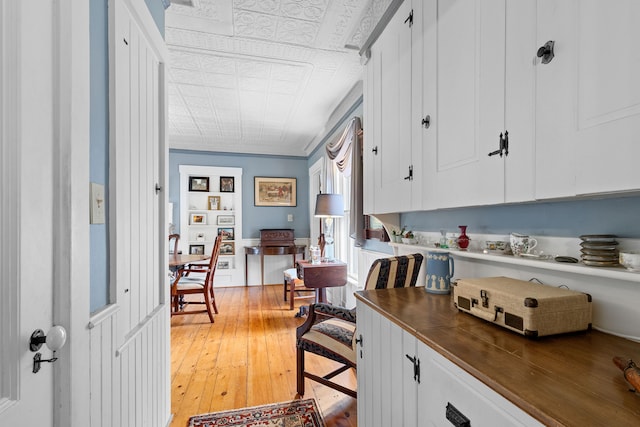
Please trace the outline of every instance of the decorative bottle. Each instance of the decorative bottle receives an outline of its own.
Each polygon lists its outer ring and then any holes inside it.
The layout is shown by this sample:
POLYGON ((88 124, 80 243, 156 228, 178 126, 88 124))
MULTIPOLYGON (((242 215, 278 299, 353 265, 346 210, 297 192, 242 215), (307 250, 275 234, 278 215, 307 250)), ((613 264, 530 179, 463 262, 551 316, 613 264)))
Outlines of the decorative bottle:
POLYGON ((459 248, 463 250, 467 249, 468 248, 470 239, 469 238, 466 233, 467 226, 465 225, 460 225, 459 227, 461 231, 460 235, 457 240, 459 248))

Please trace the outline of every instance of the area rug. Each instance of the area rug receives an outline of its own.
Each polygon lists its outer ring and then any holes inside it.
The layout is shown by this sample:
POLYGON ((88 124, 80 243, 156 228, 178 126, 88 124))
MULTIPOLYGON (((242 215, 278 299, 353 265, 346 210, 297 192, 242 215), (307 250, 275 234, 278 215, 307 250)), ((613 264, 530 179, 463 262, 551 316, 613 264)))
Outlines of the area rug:
POLYGON ((264 427, 324 427, 325 425, 314 399, 305 399, 279 403, 199 415, 190 418, 188 427, 215 427, 219 426, 264 427))

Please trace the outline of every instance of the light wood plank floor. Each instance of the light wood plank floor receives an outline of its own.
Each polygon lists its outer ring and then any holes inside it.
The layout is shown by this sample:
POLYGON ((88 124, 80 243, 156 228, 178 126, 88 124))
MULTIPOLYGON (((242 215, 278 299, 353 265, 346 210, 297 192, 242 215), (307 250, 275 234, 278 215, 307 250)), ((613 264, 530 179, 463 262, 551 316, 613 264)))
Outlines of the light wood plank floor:
MULTIPOLYGON (((211 325, 206 314, 175 316, 171 319, 171 350, 172 412, 174 416, 171 427, 184 427, 192 415, 293 400, 297 398, 296 391, 295 330, 305 319, 293 317, 300 305, 309 304, 304 300, 296 301, 296 310, 289 311, 289 303, 284 301, 282 285, 259 286, 215 289, 219 313, 211 325)), ((307 379, 305 398, 315 398, 325 420, 326 427, 357 427, 356 400, 341 393, 307 379)), ((313 355, 307 355, 306 363, 308 370, 324 375, 337 367, 332 361, 313 355)), ((355 388, 356 380, 354 372, 348 371, 337 377, 344 386, 355 388)), ((197 310, 203 306, 194 306, 197 310)))

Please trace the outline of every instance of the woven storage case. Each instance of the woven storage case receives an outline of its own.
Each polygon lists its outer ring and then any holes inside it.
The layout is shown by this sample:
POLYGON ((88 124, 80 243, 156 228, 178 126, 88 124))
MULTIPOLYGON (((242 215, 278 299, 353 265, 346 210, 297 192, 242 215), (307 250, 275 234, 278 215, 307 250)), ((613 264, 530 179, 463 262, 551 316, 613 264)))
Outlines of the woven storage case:
POLYGON ((454 302, 458 309, 529 337, 537 337, 591 329, 592 317, 591 296, 588 294, 556 287, 504 277, 489 277, 485 278, 470 278, 460 279, 452 286, 454 302))

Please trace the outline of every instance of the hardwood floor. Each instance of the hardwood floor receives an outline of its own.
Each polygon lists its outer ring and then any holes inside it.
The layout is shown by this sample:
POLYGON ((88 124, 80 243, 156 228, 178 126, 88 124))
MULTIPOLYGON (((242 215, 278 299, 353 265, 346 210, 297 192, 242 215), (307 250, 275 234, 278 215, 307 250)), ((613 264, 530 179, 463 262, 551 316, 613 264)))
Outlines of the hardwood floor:
MULTIPOLYGON (((195 314, 191 316, 176 316, 171 318, 171 394, 173 419, 171 427, 184 427, 192 415, 293 400, 297 398, 296 391, 295 330, 305 319, 294 317, 298 307, 307 303, 297 302, 293 311, 289 311, 289 303, 284 301, 282 285, 262 286, 215 289, 219 312, 214 323, 210 323, 206 314, 195 314)), ((324 418, 327 427, 357 427, 356 400, 332 389, 306 379, 306 392, 304 398, 315 398, 324 418)), ((322 374, 329 372, 336 366, 332 361, 313 355, 307 355, 307 369, 322 374)), ((354 372, 348 371, 338 377, 346 387, 355 388, 356 380, 354 372)))

